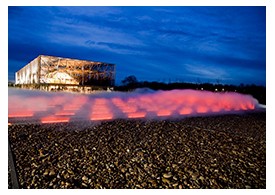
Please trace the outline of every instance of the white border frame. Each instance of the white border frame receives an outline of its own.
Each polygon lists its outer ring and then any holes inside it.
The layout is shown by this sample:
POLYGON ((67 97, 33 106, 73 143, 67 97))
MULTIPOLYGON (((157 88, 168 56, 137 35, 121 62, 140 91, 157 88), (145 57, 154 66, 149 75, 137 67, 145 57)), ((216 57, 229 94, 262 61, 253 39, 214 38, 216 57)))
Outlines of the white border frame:
MULTIPOLYGON (((274 36, 275 36, 274 27, 275 12, 273 0, 139 0, 101 0, 95 2, 91 0, 79 0, 75 1, 67 0, 1 0, 0 5, 0 13, 1 17, 0 24, 1 34, 0 39, 1 47, 0 54, 2 65, 0 73, 2 95, 0 103, 1 113, 1 118, 0 122, 1 130, 1 151, 4 159, 1 162, 1 186, 3 190, 3 193, 39 193, 49 193, 49 191, 40 190, 38 191, 30 190, 26 191, 8 190, 8 179, 7 175, 8 159, 7 141, 8 133, 8 89, 7 85, 8 79, 8 6, 266 6, 266 21, 267 25, 266 42, 266 65, 267 109, 267 132, 266 137, 267 165, 266 190, 257 191, 253 190, 225 190, 221 191, 217 190, 190 190, 186 191, 178 190, 163 190, 157 192, 165 193, 169 192, 178 194, 187 193, 222 193, 249 193, 253 192, 260 193, 266 193, 270 194, 274 189, 275 181, 274 177, 275 175, 273 166, 275 166, 274 147, 274 130, 274 116, 272 116, 272 112, 274 109, 274 103, 275 99, 273 86, 275 73, 272 68, 274 65, 274 43, 275 45, 274 36)), ((115 191, 92 191, 92 193, 96 193, 116 192, 120 194, 137 193, 151 193, 154 191, 148 190, 130 190, 117 190, 115 191)), ((84 190, 78 191, 73 190, 67 191, 50 191, 52 192, 63 192, 67 193, 70 192, 77 193, 82 192, 87 193, 91 193, 91 191, 84 190)))

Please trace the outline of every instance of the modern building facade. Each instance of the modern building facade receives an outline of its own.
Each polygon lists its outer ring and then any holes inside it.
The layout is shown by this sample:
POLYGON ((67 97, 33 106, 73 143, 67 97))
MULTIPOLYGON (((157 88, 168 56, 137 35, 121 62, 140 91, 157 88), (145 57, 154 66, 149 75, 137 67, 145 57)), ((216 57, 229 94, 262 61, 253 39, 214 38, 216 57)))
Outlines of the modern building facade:
POLYGON ((114 86, 115 82, 115 64, 111 64, 102 62, 98 62, 66 58, 50 56, 40 55, 28 64, 21 69, 15 73, 15 85, 42 86, 60 86, 64 87, 75 86, 101 86, 110 87, 114 86))

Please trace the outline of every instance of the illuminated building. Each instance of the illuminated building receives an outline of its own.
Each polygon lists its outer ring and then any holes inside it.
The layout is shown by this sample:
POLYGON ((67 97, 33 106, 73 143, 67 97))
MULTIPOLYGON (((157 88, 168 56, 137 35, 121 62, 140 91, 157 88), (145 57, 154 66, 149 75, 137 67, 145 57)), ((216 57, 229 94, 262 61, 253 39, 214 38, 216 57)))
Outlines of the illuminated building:
POLYGON ((15 84, 22 87, 27 88, 35 88, 49 90, 58 89, 63 90, 72 89, 76 90, 80 88, 84 89, 92 89, 98 87, 104 88, 114 86, 115 80, 115 65, 107 63, 82 60, 66 58, 50 56, 40 55, 28 64, 21 69, 15 73, 15 84))

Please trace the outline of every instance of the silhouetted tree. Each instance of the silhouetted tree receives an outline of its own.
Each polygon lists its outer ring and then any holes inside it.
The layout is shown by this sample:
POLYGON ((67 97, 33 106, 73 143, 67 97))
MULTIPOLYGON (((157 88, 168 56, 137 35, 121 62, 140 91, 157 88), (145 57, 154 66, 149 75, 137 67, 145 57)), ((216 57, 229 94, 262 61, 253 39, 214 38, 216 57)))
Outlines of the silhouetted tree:
POLYGON ((138 83, 137 78, 133 75, 125 77, 122 81, 122 84, 126 86, 133 86, 137 84, 138 83))

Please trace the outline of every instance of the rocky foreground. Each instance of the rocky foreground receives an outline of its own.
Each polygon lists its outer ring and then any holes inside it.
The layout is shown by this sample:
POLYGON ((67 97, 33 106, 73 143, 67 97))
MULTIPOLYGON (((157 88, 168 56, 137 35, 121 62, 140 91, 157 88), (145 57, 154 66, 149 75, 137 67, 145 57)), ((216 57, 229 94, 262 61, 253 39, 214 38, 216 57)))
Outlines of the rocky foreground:
POLYGON ((91 123, 35 124, 13 125, 9 127, 9 139, 14 157, 20 188, 178 188, 182 189, 187 188, 266 188, 266 112, 255 112, 241 115, 231 115, 187 118, 179 120, 146 121, 140 120, 116 120, 95 125, 91 123))

